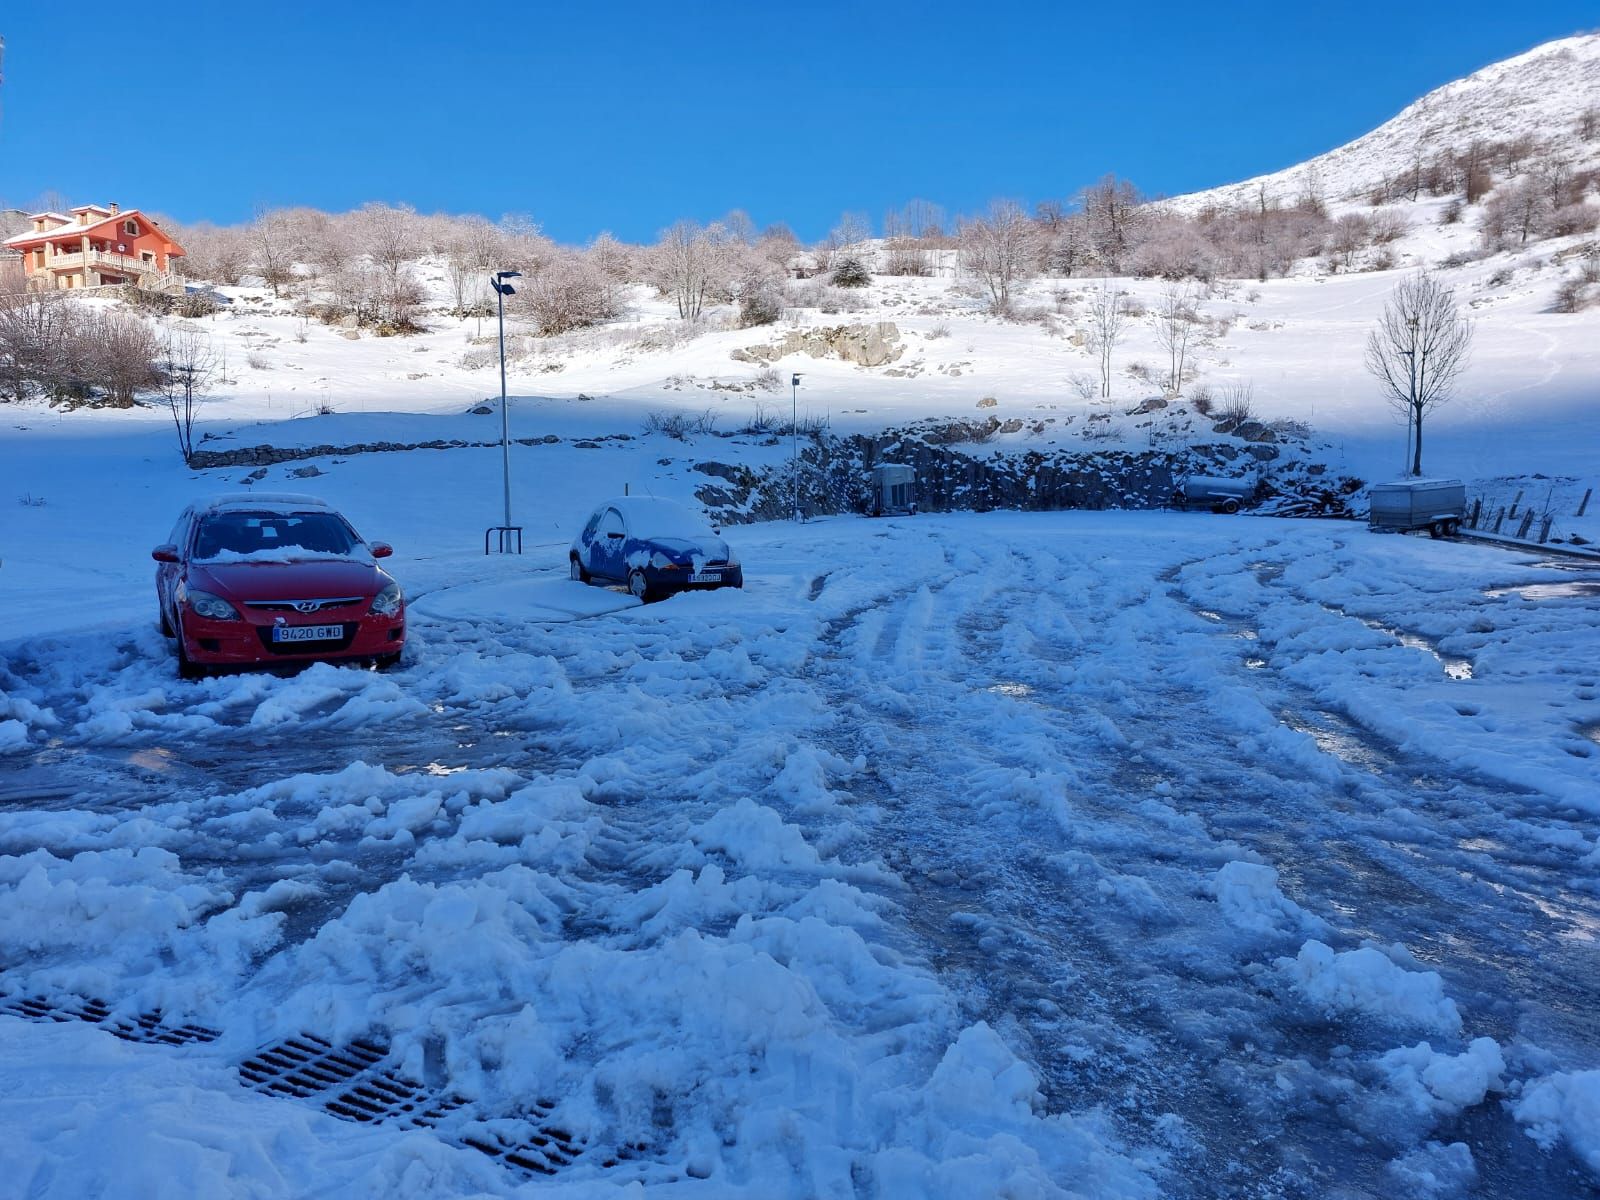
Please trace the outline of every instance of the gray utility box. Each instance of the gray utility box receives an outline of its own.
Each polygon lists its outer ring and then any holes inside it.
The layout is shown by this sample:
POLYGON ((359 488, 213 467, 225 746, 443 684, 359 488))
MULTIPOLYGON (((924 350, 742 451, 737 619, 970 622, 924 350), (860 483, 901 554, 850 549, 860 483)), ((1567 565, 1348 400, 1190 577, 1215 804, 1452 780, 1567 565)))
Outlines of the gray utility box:
POLYGON ((1258 487, 1255 477, 1231 478, 1191 475, 1182 479, 1175 492, 1175 499, 1179 507, 1187 509, 1191 506, 1208 506, 1213 512, 1236 513, 1244 503, 1254 498, 1258 487))
POLYGON ((1460 480, 1415 478, 1389 483, 1372 484, 1369 489, 1369 528, 1401 532, 1426 529, 1435 537, 1453 536, 1459 529, 1466 510, 1465 485, 1460 480))
POLYGON ((917 510, 916 475, 914 468, 902 464, 881 463, 872 468, 871 484, 868 511, 873 516, 900 515, 915 514, 917 510))

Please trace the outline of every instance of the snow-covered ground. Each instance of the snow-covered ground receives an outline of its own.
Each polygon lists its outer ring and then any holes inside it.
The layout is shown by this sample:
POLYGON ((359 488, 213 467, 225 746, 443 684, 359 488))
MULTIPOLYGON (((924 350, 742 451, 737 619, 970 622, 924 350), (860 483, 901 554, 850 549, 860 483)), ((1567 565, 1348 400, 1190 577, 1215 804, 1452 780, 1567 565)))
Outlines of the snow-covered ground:
MULTIPOLYGON (((0 1194, 33 1197, 638 1195, 849 1197, 1579 1197, 1600 1188, 1600 834, 1600 569, 1486 546, 1370 534, 1359 525, 1154 513, 989 514, 734 528, 748 587, 650 605, 566 581, 565 546, 596 501, 623 492, 688 499, 718 471, 781 465, 794 371, 800 419, 863 435, 927 420, 1003 422, 972 454, 1151 449, 1219 439, 1192 398, 1250 384, 1257 418, 1310 425, 1303 450, 1333 473, 1382 480, 1401 469, 1405 432, 1361 367, 1362 344, 1398 280, 1432 267, 1474 320, 1475 352, 1456 399, 1428 419, 1427 470, 1466 478, 1491 509, 1521 504, 1599 542, 1600 484, 1600 310, 1550 311, 1592 238, 1554 238, 1476 259, 1474 225, 1427 198, 1377 209, 1408 229, 1343 273, 1306 259, 1286 278, 1200 289, 1185 396, 1151 416, 1166 364, 1147 310, 1116 349, 1113 402, 1084 397, 1081 325, 1096 279, 1034 279, 1019 293, 1017 321, 990 317, 945 252, 933 278, 876 278, 833 311, 791 308, 777 326, 738 330, 725 306, 690 328, 642 286, 619 322, 548 340, 511 327, 512 436, 512 491, 526 556, 480 553, 502 502, 491 322, 448 316, 442 263, 423 260, 427 332, 388 339, 310 322, 258 287, 197 322, 224 365, 200 411, 201 449, 467 443, 191 471, 181 463, 167 413, 4 405, 0 448, 0 1194), (190 500, 252 486, 324 496, 371 538, 389 540, 411 604, 406 660, 389 674, 332 667, 181 682, 157 631, 149 554, 190 500), (899 354, 881 365, 759 352, 793 332, 883 321, 899 354), (652 414, 709 414, 716 429, 680 441, 645 431, 652 414)), ((1568 129, 1600 60, 1593 36, 1515 59, 1442 91, 1317 166, 1333 213, 1363 211, 1372 180, 1456 138, 1568 129)), ((1165 284, 1105 280, 1151 310, 1165 284)))
MULTIPOLYGON (((0 1174, 31 1196, 610 1195, 640 1182, 667 1196, 1588 1196, 1600 1174, 1600 1046, 1594 981, 1600 898, 1600 586, 1595 577, 1489 548, 1370 534, 1356 525, 1128 512, 828 520, 735 530, 748 587, 649 606, 567 582, 559 542, 488 560, 424 521, 393 562, 414 598, 407 662, 390 674, 334 668, 178 682, 127 553, 100 536, 105 574, 80 576, 81 611, 0 646, 0 988, 68 1020, 0 1016, 0 1174), (181 1045, 114 1039, 105 1028, 156 1011, 181 1045)), ((357 524, 401 542, 374 478, 357 524)), ((132 495, 127 520, 157 510, 166 497, 132 495)))

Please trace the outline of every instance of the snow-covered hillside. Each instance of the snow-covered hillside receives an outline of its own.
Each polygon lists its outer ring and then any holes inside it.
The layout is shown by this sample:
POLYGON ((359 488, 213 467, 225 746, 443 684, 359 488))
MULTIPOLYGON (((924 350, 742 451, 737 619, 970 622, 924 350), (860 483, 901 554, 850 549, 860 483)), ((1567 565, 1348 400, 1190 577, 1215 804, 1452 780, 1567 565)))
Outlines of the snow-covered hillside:
POLYGON ((1361 200, 1375 188, 1406 175, 1420 161, 1479 142, 1501 142, 1529 136, 1543 140, 1575 167, 1592 165, 1600 150, 1593 138, 1580 136, 1586 113, 1600 108, 1600 32, 1551 41, 1430 92, 1371 133, 1320 156, 1281 171, 1179 197, 1167 203, 1183 211, 1257 203, 1264 190, 1269 202, 1290 203, 1312 192, 1329 201, 1361 200))

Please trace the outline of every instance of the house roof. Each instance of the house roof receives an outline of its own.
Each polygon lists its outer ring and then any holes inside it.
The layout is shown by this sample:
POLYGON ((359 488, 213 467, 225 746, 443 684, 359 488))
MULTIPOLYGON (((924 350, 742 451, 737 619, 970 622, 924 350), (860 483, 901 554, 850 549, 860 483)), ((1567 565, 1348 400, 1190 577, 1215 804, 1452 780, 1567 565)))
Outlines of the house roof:
MULTIPOLYGON (((170 253, 181 256, 185 253, 182 248, 162 231, 156 223, 136 209, 131 209, 80 225, 66 217, 68 224, 52 229, 41 231, 27 231, 5 239, 0 245, 19 246, 94 233, 133 217, 138 217, 151 229, 167 241, 170 253)), ((61 216, 54 213, 34 214, 33 219, 43 216, 61 216)), ((90 209, 97 206, 83 206, 90 209)))

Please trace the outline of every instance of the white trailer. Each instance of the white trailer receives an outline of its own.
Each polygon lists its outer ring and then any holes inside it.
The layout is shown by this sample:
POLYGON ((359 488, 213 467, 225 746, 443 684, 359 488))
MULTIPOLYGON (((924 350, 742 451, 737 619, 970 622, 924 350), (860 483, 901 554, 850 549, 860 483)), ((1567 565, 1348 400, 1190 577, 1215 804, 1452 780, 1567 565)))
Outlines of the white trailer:
POLYGON ((1414 478, 1388 483, 1372 484, 1369 489, 1369 529, 1402 532, 1427 529, 1434 538, 1452 536, 1458 532, 1467 508, 1464 483, 1457 479, 1414 478))

